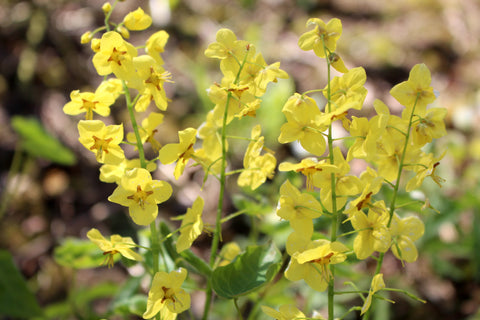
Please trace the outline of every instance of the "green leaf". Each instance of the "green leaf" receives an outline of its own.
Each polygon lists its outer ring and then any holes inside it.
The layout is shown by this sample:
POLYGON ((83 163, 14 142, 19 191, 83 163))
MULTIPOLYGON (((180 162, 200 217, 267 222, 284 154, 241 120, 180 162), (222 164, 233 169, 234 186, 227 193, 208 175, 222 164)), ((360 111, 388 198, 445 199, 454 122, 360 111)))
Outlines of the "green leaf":
MULTIPOLYGON (((81 240, 74 238, 67 238, 62 245, 55 248, 54 255, 55 260, 61 265, 79 269, 99 267, 105 260, 103 253, 95 244, 88 240, 81 240)), ((119 260, 119 255, 114 255, 114 261, 119 260)))
POLYGON ((7 317, 26 318, 31 318, 42 315, 42 311, 36 300, 35 296, 29 289, 26 282, 14 264, 12 256, 8 251, 0 250, 0 314, 7 317))
POLYGON ((59 141, 48 133, 37 119, 18 116, 14 116, 12 119, 12 125, 14 129, 22 138, 22 148, 33 157, 37 157, 49 160, 55 163, 66 165, 72 165, 76 163, 75 155, 67 148, 62 145, 59 141))
POLYGON ((245 295, 257 290, 272 279, 278 271, 281 266, 281 254, 272 243, 259 246, 251 246, 247 247, 246 252, 240 255, 231 263, 225 266, 217 267, 212 274, 212 284, 213 288, 218 295, 225 298, 230 299, 236 298, 240 296, 245 295))

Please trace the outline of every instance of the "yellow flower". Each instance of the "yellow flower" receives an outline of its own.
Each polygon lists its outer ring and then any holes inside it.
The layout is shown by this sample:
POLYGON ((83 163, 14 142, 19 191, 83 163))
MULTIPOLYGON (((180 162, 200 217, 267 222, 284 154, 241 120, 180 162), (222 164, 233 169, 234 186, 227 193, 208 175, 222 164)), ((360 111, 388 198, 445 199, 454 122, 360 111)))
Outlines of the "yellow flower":
POLYGON ((202 212, 204 205, 204 201, 202 197, 197 197, 192 206, 192 208, 187 209, 186 214, 182 217, 182 222, 180 228, 180 235, 176 243, 176 249, 178 253, 179 253, 191 247, 194 240, 201 234, 203 229, 202 212))
POLYGON ((169 273, 161 271, 156 273, 153 279, 151 288, 148 294, 147 308, 143 315, 143 319, 149 319, 155 317, 160 311, 160 318, 163 320, 174 320, 177 314, 189 309, 191 301, 189 294, 184 291, 181 287, 187 276, 187 270, 183 268, 180 268, 169 273))
POLYGON ((435 172, 437 167, 440 163, 439 161, 443 158, 446 152, 446 150, 442 155, 437 158, 433 158, 433 154, 430 153, 428 154, 423 153, 418 157, 416 163, 415 161, 416 166, 413 166, 413 169, 416 173, 414 177, 409 180, 405 188, 407 192, 409 192, 420 187, 422 184, 425 178, 429 177, 440 187, 442 187, 442 183, 446 181, 442 177, 437 176, 435 172))
POLYGON ((114 255, 118 253, 128 259, 137 261, 141 261, 143 260, 142 256, 132 250, 136 245, 130 237, 122 237, 119 235, 113 235, 110 237, 110 241, 105 239, 97 229, 93 228, 87 232, 87 236, 90 240, 98 246, 104 253, 104 255, 108 255, 107 260, 107 264, 110 269, 114 263, 114 255))
POLYGON ((288 220, 292 228, 296 231, 305 233, 309 229, 313 233, 313 224, 312 219, 318 218, 322 213, 322 208, 320 204, 313 195, 301 192, 291 184, 289 180, 286 180, 280 188, 280 196, 277 207, 276 214, 283 219, 288 220))
POLYGON ((425 114, 426 106, 434 101, 436 97, 431 86, 431 75, 428 67, 424 64, 417 64, 411 69, 408 80, 396 85, 391 89, 390 94, 405 107, 408 114, 411 114, 411 111, 415 105, 415 114, 422 116, 425 114))
POLYGON ((163 111, 167 109, 168 100, 163 86, 166 81, 172 83, 171 78, 171 74, 158 64, 155 59, 148 55, 142 55, 133 58, 133 64, 136 70, 136 77, 132 77, 128 83, 128 86, 137 89, 142 94, 150 94, 158 108, 163 111))
POLYGON ((91 32, 92 31, 88 31, 84 33, 81 36, 81 41, 80 39, 81 44, 85 44, 90 42, 92 40, 93 36, 91 32))
MULTIPOLYGON (((140 168, 141 166, 140 159, 135 159, 129 160, 125 158, 123 161, 118 164, 114 165, 109 164, 105 164, 100 167, 100 174, 99 179, 103 182, 110 183, 114 182, 119 184, 126 171, 135 168, 140 168)), ((147 169, 150 173, 156 169, 156 164, 153 162, 149 162, 147 165, 147 169)))
POLYGON ((149 37, 146 42, 146 49, 145 49, 148 54, 149 55, 154 58, 156 62, 160 65, 164 65, 164 62, 160 54, 160 53, 164 52, 164 48, 168 40, 169 36, 169 35, 166 31, 162 30, 156 32, 149 37))
POLYGON ((328 265, 341 263, 346 260, 346 254, 342 253, 349 250, 345 245, 339 242, 331 242, 327 240, 322 239, 312 241, 303 252, 297 252, 292 255, 289 265, 285 273, 285 277, 291 281, 297 281, 302 279, 313 289, 320 292, 325 291, 332 276, 328 265))
POLYGON ((174 175, 177 180, 183 172, 188 161, 194 153, 193 147, 196 141, 196 136, 197 130, 193 128, 188 128, 184 130, 179 132, 179 143, 168 144, 162 147, 159 152, 159 160, 164 164, 168 164, 177 161, 177 163, 174 171, 174 175))
POLYGON ((372 300, 374 294, 379 291, 386 287, 383 278, 383 274, 378 274, 373 277, 367 298, 365 300, 363 305, 361 309, 361 315, 363 315, 370 307, 372 300))
POLYGON ((96 154, 97 161, 101 163, 114 164, 119 164, 125 157, 123 149, 119 145, 123 139, 123 125, 114 125, 106 126, 101 120, 81 120, 78 124, 79 135, 80 135, 79 139, 80 143, 84 145, 84 147, 96 154))
POLYGON ((426 115, 422 117, 415 121, 412 130, 412 137, 413 143, 420 147, 430 142, 435 138, 439 138, 447 134, 446 132, 444 119, 448 110, 444 108, 431 108, 426 111, 426 115))
POLYGON ((114 103, 115 99, 112 95, 108 93, 97 89, 96 93, 88 92, 81 92, 78 90, 73 90, 70 95, 71 101, 66 104, 63 108, 64 113, 70 115, 77 115, 81 113, 86 113, 85 118, 87 120, 93 120, 93 112, 105 117, 110 114, 110 106, 114 103))
POLYGON ((172 187, 167 182, 156 180, 152 180, 150 173, 145 169, 139 168, 135 168, 127 171, 114 191, 107 200, 129 208, 129 213, 133 220, 136 224, 145 226, 154 221, 158 214, 158 208, 157 204, 164 202, 172 195, 172 187))
POLYGON ((152 23, 152 18, 148 15, 139 7, 136 11, 130 12, 125 16, 123 21, 125 25, 125 27, 131 30, 137 31, 147 29, 152 23))
POLYGON ((253 191, 266 181, 267 178, 272 179, 276 165, 276 159, 272 154, 268 153, 261 155, 261 151, 263 150, 264 142, 264 137, 260 136, 261 132, 261 127, 258 125, 252 129, 251 137, 251 141, 248 147, 243 160, 244 168, 238 179, 238 185, 243 187, 248 185, 253 191))
POLYGON ((403 262, 403 261, 410 262, 416 261, 418 254, 414 241, 420 238, 424 233, 425 228, 423 223, 417 216, 410 216, 402 219, 396 214, 394 214, 390 228, 390 233, 393 240, 393 244, 391 248, 394 255, 403 262))
MULTIPOLYGON (((142 144, 148 142, 151 144, 152 148, 155 152, 159 151, 162 145, 156 140, 154 136, 157 131, 157 127, 163 122, 164 115, 159 113, 151 112, 146 118, 142 120, 141 127, 139 128, 139 132, 142 144)), ((135 133, 131 132, 127 134, 127 141, 137 144, 135 133)))
POLYGON ((287 119, 287 123, 283 124, 281 128, 281 132, 278 141, 281 143, 288 143, 298 140, 304 149, 315 155, 320 156, 325 152, 326 145, 325 138, 322 132, 327 129, 327 126, 319 125, 317 121, 322 114, 319 109, 314 99, 296 93, 289 98, 282 110, 287 119))
POLYGON ((269 316, 272 317, 277 320, 286 320, 307 319, 305 315, 293 305, 281 305, 278 311, 272 308, 265 306, 261 306, 263 312, 269 316))
POLYGON ((368 212, 368 216, 362 211, 358 211, 353 214, 350 219, 353 228, 358 231, 358 233, 354 241, 353 248, 358 259, 362 260, 367 258, 375 251, 382 252, 386 252, 390 246, 391 242, 391 237, 387 225, 390 216, 386 210, 376 210, 370 209, 368 212))
POLYGON ((124 40, 119 33, 113 31, 104 33, 99 44, 99 48, 92 60, 98 74, 102 76, 107 75, 113 72, 118 79, 126 80, 133 76, 135 70, 133 65, 132 58, 137 56, 137 50, 129 43, 124 40))
POLYGON ((336 43, 338 39, 342 33, 342 25, 340 20, 336 18, 331 19, 327 24, 320 19, 316 18, 312 18, 307 21, 306 27, 313 25, 316 27, 314 29, 305 33, 301 35, 299 39, 298 44, 301 49, 306 51, 314 49, 313 50, 317 56, 324 58, 325 54, 324 45, 330 52, 334 52, 336 48, 336 43))
POLYGON ((334 165, 328 164, 325 162, 318 162, 316 158, 307 158, 302 160, 297 164, 290 163, 288 162, 284 162, 279 165, 279 171, 291 171, 300 172, 306 176, 306 182, 307 190, 311 191, 313 189, 315 177, 316 174, 322 172, 328 175, 333 172, 337 172, 339 169, 334 165))

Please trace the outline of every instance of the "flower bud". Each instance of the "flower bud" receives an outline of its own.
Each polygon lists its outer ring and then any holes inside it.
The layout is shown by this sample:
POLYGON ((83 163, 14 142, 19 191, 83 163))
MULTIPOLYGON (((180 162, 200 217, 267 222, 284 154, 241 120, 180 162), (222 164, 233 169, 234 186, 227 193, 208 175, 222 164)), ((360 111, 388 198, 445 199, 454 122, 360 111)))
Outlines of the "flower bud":
POLYGON ((92 33, 89 31, 88 31, 83 34, 82 34, 80 42, 83 44, 89 43, 92 39, 92 33))
POLYGON ((104 14, 108 14, 112 9, 111 4, 108 2, 107 2, 103 4, 102 9, 104 13, 104 14))
POLYGON ((124 39, 128 39, 130 38, 130 34, 128 30, 128 29, 123 26, 118 26, 116 29, 117 32, 121 34, 124 39))

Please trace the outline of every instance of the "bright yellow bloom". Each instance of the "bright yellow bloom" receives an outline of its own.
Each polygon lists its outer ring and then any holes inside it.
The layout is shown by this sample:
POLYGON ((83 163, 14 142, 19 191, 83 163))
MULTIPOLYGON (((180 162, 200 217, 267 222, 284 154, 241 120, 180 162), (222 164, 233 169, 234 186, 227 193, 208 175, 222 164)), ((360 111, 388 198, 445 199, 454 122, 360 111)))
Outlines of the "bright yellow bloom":
POLYGON ((411 131, 413 143, 420 147, 430 142, 435 138, 439 138, 447 134, 446 132, 444 119, 448 110, 444 108, 432 108, 427 110, 425 116, 419 118, 414 124, 411 131))
POLYGON ((137 261, 141 261, 143 260, 142 256, 135 252, 131 248, 136 248, 136 245, 130 237, 122 237, 119 235, 113 235, 110 237, 110 241, 105 239, 97 229, 93 228, 87 232, 87 237, 101 249, 107 257, 107 264, 110 269, 114 263, 114 255, 118 253, 128 259, 137 261))
POLYGON ((138 7, 136 11, 130 12, 125 16, 123 21, 125 25, 125 27, 129 29, 130 30, 138 31, 147 29, 152 23, 152 18, 147 14, 139 7, 138 7))
POLYGON ((317 121, 322 114, 317 105, 314 99, 296 93, 289 98, 282 110, 287 119, 287 123, 283 124, 281 128, 281 132, 278 141, 281 143, 288 143, 298 140, 304 149, 315 155, 320 156, 325 152, 326 146, 325 138, 322 132, 326 130, 328 126, 319 125, 317 121))
POLYGON ((134 75, 134 68, 132 58, 137 56, 137 50, 129 43, 124 40, 119 33, 113 31, 104 33, 100 41, 100 46, 97 53, 93 57, 92 61, 96 69, 98 74, 102 76, 107 75, 113 72, 118 79, 126 80, 134 75))
POLYGON ((136 224, 145 226, 154 221, 158 214, 158 208, 157 204, 164 202, 172 195, 172 187, 166 182, 157 180, 153 180, 150 174, 146 169, 140 168, 135 168, 126 172, 122 178, 119 185, 109 197, 108 200, 129 208, 129 213, 133 220, 136 224))
POLYGON ((187 270, 183 268, 180 268, 169 273, 161 271, 156 273, 153 279, 152 285, 148 295, 147 308, 143 316, 144 319, 149 319, 155 317, 160 311, 160 318, 163 320, 174 320, 178 314, 189 309, 191 301, 189 294, 184 291, 181 287, 187 276, 187 270))
POLYGON ((313 195, 301 192, 291 184, 289 180, 286 180, 280 188, 280 196, 277 207, 276 214, 283 219, 288 220, 292 228, 296 231, 301 232, 305 232, 310 229, 313 233, 313 224, 312 220, 320 216, 323 210, 320 204, 313 195))
POLYGON ((251 141, 245 153, 243 162, 244 166, 244 170, 239 176, 238 181, 238 185, 244 187, 249 186, 253 191, 266 181, 267 178, 273 178, 274 171, 276 166, 276 158, 270 153, 268 153, 261 155, 264 145, 264 137, 260 136, 261 132, 261 127, 258 125, 252 129, 251 137, 251 141))
POLYGON ((286 320, 307 319, 305 315, 293 305, 281 305, 278 311, 272 308, 265 306, 261 306, 263 312, 269 316, 272 317, 277 320, 286 320))
POLYGON ((163 86, 166 81, 172 83, 171 78, 171 74, 158 64, 155 59, 148 55, 143 55, 133 58, 133 64, 137 72, 135 78, 131 78, 127 85, 136 89, 142 94, 146 93, 151 95, 156 105, 160 110, 165 111, 167 107, 168 100, 163 86))
MULTIPOLYGON (((221 167, 221 161, 217 161, 222 157, 222 150, 221 139, 218 130, 219 129, 214 118, 213 109, 207 113, 206 120, 198 129, 198 137, 203 140, 201 148, 195 151, 195 159, 201 164, 204 169, 206 174, 218 174, 221 167)), ((228 150, 228 142, 226 141, 225 149, 228 150)))
POLYGON ((363 305, 361 309, 361 315, 363 315, 370 307, 372 300, 374 294, 379 291, 386 287, 383 278, 383 274, 378 274, 373 277, 367 298, 365 300, 363 305))
MULTIPOLYGON (((110 183, 114 182, 119 184, 126 171, 135 168, 140 168, 141 166, 140 159, 135 159, 129 160, 125 158, 123 161, 116 165, 105 164, 100 167, 100 174, 99 179, 103 182, 110 183)), ((156 163, 150 161, 147 165, 147 171, 152 172, 157 168, 156 163)))
MULTIPOLYGON (((151 144, 152 148, 155 152, 159 152, 161 145, 155 138, 154 136, 157 131, 157 127, 163 122, 164 115, 159 113, 151 112, 146 118, 142 120, 141 127, 139 128, 139 132, 142 144, 148 142, 151 144)), ((131 142, 136 144, 137 142, 136 138, 135 133, 131 132, 127 134, 127 141, 131 142)))
POLYGON ((345 214, 350 215, 354 214, 355 212, 360 211, 364 208, 370 207, 372 204, 372 197, 379 192, 382 186, 383 182, 383 177, 377 175, 377 172, 373 169, 367 166, 367 170, 362 173, 360 177, 361 184, 361 188, 362 192, 360 196, 353 200, 348 204, 348 208, 345 210, 345 214))
POLYGON ((63 108, 64 113, 71 115, 77 115, 81 113, 86 113, 85 120, 93 120, 93 112, 105 117, 110 114, 110 107, 115 101, 112 95, 102 91, 90 92, 80 92, 80 90, 73 90, 70 95, 71 101, 66 104, 63 108))
POLYGON ((80 134, 79 141, 84 147, 96 154, 97 161, 101 163, 112 164, 119 164, 125 157, 123 149, 119 145, 123 139, 123 124, 106 126, 101 120, 81 120, 78 124, 79 136, 80 134))
POLYGON ((297 252, 292 255, 289 265, 285 272, 285 277, 291 281, 297 281, 302 279, 313 289, 320 292, 325 291, 332 276, 329 267, 330 265, 340 263, 346 260, 346 254, 342 253, 349 250, 345 245, 339 242, 331 242, 327 240, 322 239, 312 241, 303 252, 297 252))
POLYGON ((391 248, 394 255, 403 262, 403 261, 410 262, 416 261, 418 254, 414 241, 420 238, 424 233, 425 228, 423 223, 417 216, 410 216, 402 219, 396 214, 394 214, 390 227, 390 231, 393 241, 391 248))
POLYGON ((433 89, 430 85, 431 83, 431 75, 428 67, 424 64, 417 64, 411 69, 408 80, 396 85, 391 89, 390 93, 394 98, 407 108, 407 113, 411 115, 411 111, 415 105, 415 114, 422 116, 425 114, 426 106, 431 103, 436 99, 433 89))
POLYGON ((159 152, 159 160, 164 164, 168 164, 177 161, 177 163, 174 171, 174 175, 177 180, 183 172, 188 161, 194 153, 193 147, 196 141, 196 136, 197 130, 193 128, 188 128, 184 130, 179 132, 179 143, 168 144, 162 147, 159 152))
POLYGON ((326 53, 334 52, 336 48, 336 43, 338 39, 342 33, 342 25, 340 20, 336 18, 331 19, 327 24, 320 19, 316 18, 312 18, 307 21, 306 27, 313 25, 316 27, 314 29, 305 33, 301 35, 299 39, 298 44, 301 49, 306 51, 314 49, 313 50, 318 57, 325 58, 325 51, 324 46, 328 49, 326 53))
POLYGON ((161 30, 157 32, 156 32, 149 37, 146 42, 146 49, 145 49, 148 54, 149 55, 154 58, 156 62, 160 65, 161 65, 165 64, 160 54, 164 52, 164 48, 168 40, 169 36, 169 35, 166 31, 162 30, 161 30))
POLYGON ((190 248, 195 239, 201 234, 203 229, 202 212, 204 205, 204 201, 202 197, 197 197, 192 206, 192 208, 187 209, 186 214, 182 217, 182 222, 180 228, 180 235, 176 243, 176 249, 178 253, 190 248))
POLYGON ((358 211, 353 214, 350 219, 353 228, 359 232, 355 238, 353 248, 358 259, 362 260, 367 258, 375 251, 382 252, 386 252, 390 246, 391 242, 391 237, 387 225, 390 216, 386 210, 374 210, 370 209, 368 212, 368 216, 362 211, 358 211))
POLYGON ((323 161, 319 163, 316 158, 307 158, 302 160, 297 164, 290 163, 288 162, 284 162, 279 165, 279 171, 291 171, 300 172, 305 175, 307 180, 306 182, 307 190, 312 191, 314 184, 315 174, 322 172, 327 175, 333 172, 337 172, 339 169, 334 165, 329 164, 323 161))

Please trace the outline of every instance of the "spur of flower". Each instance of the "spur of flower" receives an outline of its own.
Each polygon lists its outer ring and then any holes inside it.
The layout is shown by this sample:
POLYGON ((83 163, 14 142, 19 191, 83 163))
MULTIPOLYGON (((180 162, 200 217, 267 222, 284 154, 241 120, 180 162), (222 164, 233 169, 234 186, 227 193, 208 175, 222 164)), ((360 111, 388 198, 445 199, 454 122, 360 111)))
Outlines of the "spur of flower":
POLYGON ((346 260, 346 256, 345 252, 349 250, 345 245, 339 242, 333 242, 323 239, 318 239, 310 242, 303 251, 297 251, 291 256, 291 260, 287 269, 285 272, 285 277, 291 281, 297 281, 302 279, 313 289, 320 292, 325 291, 332 276, 329 266, 333 264, 337 264, 346 260))
POLYGON ((168 273, 161 271, 156 273, 153 279, 151 288, 148 294, 147 308, 143 315, 143 319, 149 319, 155 317, 159 312, 161 320, 174 320, 178 314, 189 309, 191 301, 190 295, 183 289, 181 287, 187 276, 187 270, 183 268, 179 268, 168 273))
POLYGON ((143 260, 142 256, 132 250, 136 245, 130 237, 122 237, 119 235, 111 235, 110 240, 105 239, 98 229, 93 228, 87 232, 87 237, 102 250, 107 257, 106 258, 108 267, 111 268, 114 263, 114 257, 117 253, 123 256, 128 259, 137 261, 141 261, 143 260))
POLYGON ((172 187, 166 182, 157 180, 153 180, 150 174, 146 169, 140 168, 135 168, 126 172, 122 178, 118 186, 107 200, 129 208, 129 213, 133 220, 136 224, 145 226, 154 221, 158 214, 158 208, 157 204, 164 202, 172 195, 172 187))
POLYGON ((202 212, 204 206, 204 202, 203 198, 199 197, 193 202, 192 208, 187 209, 186 213, 183 217, 179 217, 183 220, 180 227, 180 235, 176 243, 176 249, 178 253, 179 253, 191 247, 194 240, 201 234, 203 229, 202 212))
POLYGON ((106 126, 101 120, 81 120, 78 124, 79 138, 79 142, 86 148, 96 154, 97 161, 101 163, 112 164, 119 164, 125 157, 123 149, 119 145, 123 139, 123 124, 106 126))

